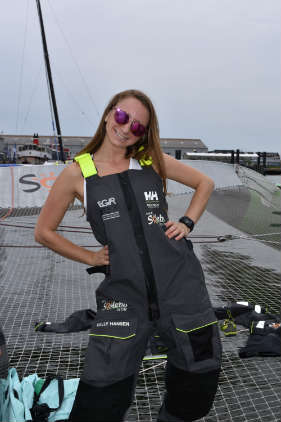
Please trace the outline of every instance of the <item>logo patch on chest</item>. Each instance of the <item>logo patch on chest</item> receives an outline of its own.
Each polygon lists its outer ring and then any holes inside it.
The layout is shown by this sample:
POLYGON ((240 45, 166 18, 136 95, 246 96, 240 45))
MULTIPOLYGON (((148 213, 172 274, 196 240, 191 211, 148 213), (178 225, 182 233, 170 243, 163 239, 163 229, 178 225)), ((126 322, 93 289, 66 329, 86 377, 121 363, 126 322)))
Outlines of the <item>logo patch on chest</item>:
POLYGON ((158 201, 158 195, 156 191, 147 191, 149 192, 144 192, 145 200, 148 201, 156 201, 154 200, 158 201))
POLYGON ((155 191, 145 191, 144 194, 146 205, 147 207, 151 209, 154 208, 159 208, 159 202, 158 193, 155 191))
POLYGON ((100 200, 101 201, 97 201, 98 206, 101 208, 108 207, 113 205, 117 205, 116 200, 114 197, 109 197, 111 198, 100 200))
POLYGON ((119 211, 115 211, 117 212, 103 213, 102 216, 103 221, 119 218, 120 216, 120 215, 119 211))
POLYGON ((146 213, 147 217, 147 221, 149 225, 156 224, 158 224, 163 225, 166 221, 165 222, 165 217, 161 214, 157 215, 151 211, 152 212, 146 213))
POLYGON ((115 219, 120 217, 120 213, 117 209, 117 202, 116 198, 112 196, 112 197, 102 199, 96 202, 101 211, 103 221, 115 219))

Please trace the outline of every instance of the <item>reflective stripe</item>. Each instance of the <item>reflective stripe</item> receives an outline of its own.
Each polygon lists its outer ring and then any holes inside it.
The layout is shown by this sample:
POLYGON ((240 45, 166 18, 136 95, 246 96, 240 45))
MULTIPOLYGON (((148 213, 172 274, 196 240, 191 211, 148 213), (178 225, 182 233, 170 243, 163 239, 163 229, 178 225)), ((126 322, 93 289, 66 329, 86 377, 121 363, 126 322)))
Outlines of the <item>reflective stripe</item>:
POLYGON ((96 334, 93 333, 89 334, 90 336, 103 337, 112 338, 124 340, 131 338, 137 335, 135 334, 133 334, 129 336, 125 337, 112 336, 103 334, 96 334))
POLYGON ((167 355, 150 355, 152 356, 147 356, 143 357, 143 361, 153 360, 162 359, 167 359, 167 355))
POLYGON ((250 334, 253 334, 254 322, 255 321, 252 321, 250 327, 250 334))
POLYGON ((175 329, 180 332, 187 333, 195 331, 201 329, 210 325, 217 324, 218 322, 219 321, 215 321, 211 322, 202 326, 189 330, 184 330, 177 328, 175 329))
POLYGON ((41 326, 45 324, 44 322, 41 322, 35 326, 35 331, 37 331, 37 329, 41 326))
POLYGON ((89 153, 85 153, 74 158, 76 162, 80 165, 81 170, 84 177, 85 178, 89 177, 93 175, 97 174, 97 171, 91 156, 89 153))

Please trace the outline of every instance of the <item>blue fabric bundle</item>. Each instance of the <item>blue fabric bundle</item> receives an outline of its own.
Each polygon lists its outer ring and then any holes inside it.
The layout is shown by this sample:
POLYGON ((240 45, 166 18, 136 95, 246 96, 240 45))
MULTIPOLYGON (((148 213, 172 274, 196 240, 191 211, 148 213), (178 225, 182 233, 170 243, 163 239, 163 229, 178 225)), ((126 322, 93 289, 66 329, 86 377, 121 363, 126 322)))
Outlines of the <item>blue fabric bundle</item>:
MULTIPOLYGON (((33 405, 36 386, 41 380, 36 373, 24 378, 20 382, 17 372, 15 368, 10 368, 9 370, 7 379, 0 379, 0 422, 25 422, 32 421, 31 409, 33 405)), ((75 379, 63 380, 64 394, 61 405, 59 407, 58 383, 57 379, 53 379, 45 390, 40 395, 38 401, 38 405, 44 404, 49 406, 50 409, 59 408, 49 414, 48 422, 51 422, 67 420, 71 411, 75 397, 79 381, 76 377, 75 379)))

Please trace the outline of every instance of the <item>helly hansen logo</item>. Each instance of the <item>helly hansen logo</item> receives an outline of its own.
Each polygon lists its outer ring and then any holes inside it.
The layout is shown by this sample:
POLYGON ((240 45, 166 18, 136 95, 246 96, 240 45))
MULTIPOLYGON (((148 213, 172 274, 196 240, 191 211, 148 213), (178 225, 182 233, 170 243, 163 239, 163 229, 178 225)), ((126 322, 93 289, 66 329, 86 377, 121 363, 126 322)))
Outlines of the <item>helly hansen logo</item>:
POLYGON ((149 192, 144 192, 145 200, 148 201, 158 201, 158 195, 156 191, 147 191, 149 192))
POLYGON ((116 199, 114 197, 110 197, 112 198, 104 199, 102 200, 97 202, 98 206, 101 208, 108 207, 106 206, 116 205, 116 199))
POLYGON ((99 327, 117 326, 128 327, 130 327, 130 321, 103 321, 101 322, 97 322, 96 326, 99 327))

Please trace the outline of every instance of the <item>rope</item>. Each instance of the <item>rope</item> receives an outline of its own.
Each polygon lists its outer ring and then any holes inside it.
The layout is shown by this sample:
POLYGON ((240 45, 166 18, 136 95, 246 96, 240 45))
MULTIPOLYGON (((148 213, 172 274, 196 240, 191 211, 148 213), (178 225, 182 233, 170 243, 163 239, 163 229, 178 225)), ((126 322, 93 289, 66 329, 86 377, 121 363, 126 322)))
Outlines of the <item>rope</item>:
MULTIPOLYGON (((63 232, 76 233, 80 233, 89 234, 91 232, 90 229, 86 229, 86 228, 83 230, 87 230, 89 231, 72 230, 57 229, 56 231, 63 232)), ((34 227, 31 227, 23 225, 16 225, 4 223, 5 224, 1 223, 0 224, 1 225, 8 227, 25 228, 30 229, 34 229, 34 227)))
POLYGON ((147 371, 155 368, 161 365, 166 365, 166 360, 164 360, 164 361, 150 367, 143 370, 139 371, 139 374, 141 374, 147 371))
MULTIPOLYGON (((267 236, 277 235, 281 235, 278 231, 274 233, 266 233, 253 235, 249 236, 239 235, 233 235, 229 234, 223 235, 196 235, 188 236, 188 239, 209 239, 207 240, 201 240, 193 241, 193 244, 202 244, 219 243, 232 240, 256 240, 255 238, 267 236)), ((81 234, 91 234, 91 228, 83 226, 72 226, 62 225, 58 227, 65 227, 63 228, 59 228, 55 231, 60 232, 74 233, 81 234), (73 229, 75 230, 69 230, 69 228, 73 229)), ((31 229, 34 229, 35 225, 34 223, 27 223, 31 225, 30 226, 19 224, 0 223, 0 226, 31 229)), ((30 248, 42 248, 45 246, 29 245, 20 245, 0 244, 0 249, 1 247, 30 248)), ((279 245, 281 242, 268 240, 261 239, 257 240, 267 243, 279 245)), ((86 246, 80 246, 83 247, 101 247, 101 245, 88 245, 86 246)), ((6 218, 12 211, 13 209, 12 207, 9 211, 2 219, 6 218)))
MULTIPOLYGON (((197 244, 219 243, 232 240, 256 240, 255 238, 270 236, 275 235, 280 235, 281 233, 274 232, 276 233, 269 233, 255 234, 250 236, 240 235, 233 235, 229 234, 223 235, 207 235, 201 234, 188 236, 189 239, 209 239, 207 240, 201 240, 193 241, 194 244, 199 243, 197 244)), ((11 179, 11 207, 7 213, 0 218, 0 226, 30 229, 34 229, 35 225, 33 222, 28 222, 25 224, 17 224, 3 223, 4 220, 13 212, 14 208, 15 193, 14 190, 14 174, 13 167, 10 167, 11 179)), ((76 226, 60 225, 57 231, 62 232, 86 234, 91 234, 91 228, 84 226, 76 226)), ((0 244, 0 248, 44 248, 44 246, 34 245, 20 245, 4 244, 0 244)), ((279 245, 281 242, 261 239, 257 240, 267 243, 279 245)), ((101 247, 101 245, 98 244, 94 245, 80 246, 82 247, 101 247)))
MULTIPOLYGON (((257 240, 253 238, 256 237, 263 236, 280 235, 281 235, 281 233, 270 233, 266 234, 262 234, 260 235, 258 234, 249 236, 245 236, 239 235, 241 236, 233 235, 227 235, 229 241, 230 240, 257 240)), ((280 241, 273 241, 261 239, 257 239, 260 241, 266 243, 270 243, 279 245, 280 243, 280 241)))
MULTIPOLYGON (((216 235, 218 234, 213 235, 199 234, 197 235, 191 235, 187 237, 190 238, 218 238, 220 241, 237 239, 242 238, 248 239, 250 238, 245 236, 239 235, 241 236, 235 235, 216 235)), ((0 223, 0 225, 2 225, 14 227, 27 228, 29 229, 34 228, 36 224, 32 222, 25 222, 25 224, 28 224, 32 226, 25 226, 27 225, 18 224, 0 223)), ((92 232, 90 227, 82 226, 80 226, 58 225, 60 227, 74 229, 80 229, 88 231, 92 232)), ((274 233, 270 233, 254 234, 250 236, 252 237, 258 237, 276 235, 281 235, 281 232, 275 232, 274 233)), ((79 233, 79 231, 76 232, 79 233)), ((63 230, 66 231, 68 230, 63 230)))
MULTIPOLYGON (((45 246, 33 245, 20 245, 4 244, 0 244, 0 248, 46 248, 45 246)), ((220 243, 225 240, 222 240, 217 238, 217 240, 209 241, 211 240, 205 241, 194 241, 191 243, 196 244, 205 244, 216 243, 220 243)), ((80 247, 89 248, 100 248, 103 246, 99 244, 95 244, 97 245, 79 245, 80 247)), ((262 242, 274 244, 279 245, 280 243, 281 242, 273 241, 269 241, 261 240, 262 242)), ((237 238, 230 239, 230 238, 226 240, 236 240, 240 238, 238 236, 237 238)), ((251 238, 246 238, 244 239, 251 240, 256 240, 251 238)), ((220 239, 223 236, 219 236, 220 239)))
MULTIPOLYGON (((21 223, 16 221, 17 224, 1 223, 0 224, 1 225, 24 228, 32 229, 34 228, 36 224, 33 222, 26 222, 25 220, 25 224, 26 225, 20 224, 18 223, 21 223), (28 224, 31 226, 27 226, 26 224, 28 224)), ((79 229, 87 231, 92 232, 92 231, 91 227, 81 226, 58 225, 61 229, 62 228, 79 229)), ((209 235, 201 234, 203 235, 197 234, 199 235, 191 235, 187 237, 192 238, 216 238, 220 235, 209 235)), ((275 234, 279 234, 277 233, 272 233, 275 234)), ((79 233, 79 231, 76 232, 79 233)))

